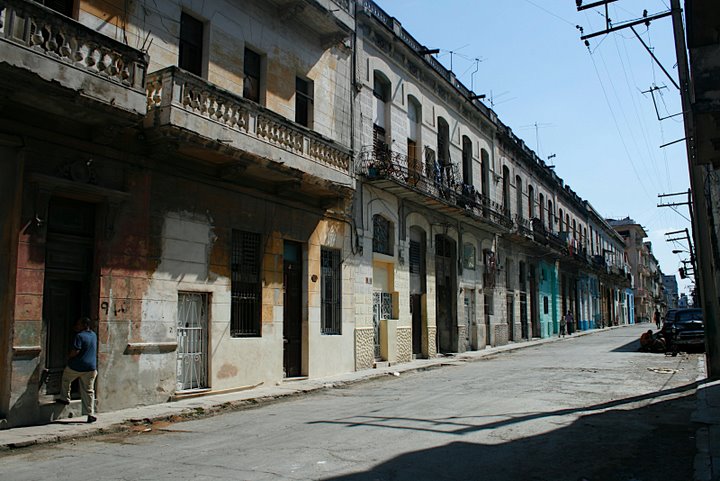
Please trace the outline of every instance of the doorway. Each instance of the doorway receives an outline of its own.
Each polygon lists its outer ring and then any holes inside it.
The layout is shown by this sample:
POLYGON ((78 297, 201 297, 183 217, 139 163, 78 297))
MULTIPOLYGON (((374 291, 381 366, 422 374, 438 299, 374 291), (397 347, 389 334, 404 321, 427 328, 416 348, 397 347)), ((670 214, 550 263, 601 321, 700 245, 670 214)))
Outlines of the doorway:
POLYGON ((283 317, 284 377, 297 377, 301 375, 302 350, 301 348, 302 332, 302 251, 300 243, 285 241, 284 246, 283 268, 284 278, 284 312, 283 317))
MULTIPOLYGON (((55 395, 60 393, 62 373, 66 364, 68 352, 74 334, 73 327, 77 319, 90 314, 90 294, 94 257, 95 205, 68 199, 52 198, 49 204, 45 259, 45 278, 43 296, 43 327, 45 342, 45 372, 43 376, 45 395, 55 395)), ((73 399, 77 393, 77 388, 73 386, 73 399)))
POLYGON ((176 390, 181 391, 205 389, 209 387, 208 378, 208 295, 204 293, 180 292, 178 297, 177 334, 178 338, 177 355, 177 381, 176 390))
POLYGON ((435 238, 436 297, 438 344, 439 352, 457 352, 458 348, 457 329, 457 296, 455 267, 456 263, 455 256, 456 250, 454 241, 449 237, 438 234, 435 238))
POLYGON ((410 227, 409 257, 410 285, 410 304, 412 320, 412 345, 413 355, 418 356, 422 354, 423 309, 424 306, 423 297, 426 292, 426 236, 424 231, 416 227, 410 227))

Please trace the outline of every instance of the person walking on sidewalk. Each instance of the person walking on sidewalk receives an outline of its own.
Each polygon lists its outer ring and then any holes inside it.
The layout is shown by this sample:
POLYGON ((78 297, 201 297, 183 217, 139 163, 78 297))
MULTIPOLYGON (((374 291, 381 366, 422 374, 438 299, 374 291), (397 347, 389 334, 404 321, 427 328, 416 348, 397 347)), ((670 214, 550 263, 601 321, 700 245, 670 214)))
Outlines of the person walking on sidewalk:
POLYGON ((657 329, 660 329, 661 319, 660 312, 656 309, 654 313, 654 321, 656 325, 657 329))
POLYGON ((567 324, 565 316, 562 316, 560 320, 560 330, 558 338, 559 337, 565 337, 566 333, 567 324))
POLYGON ((97 335, 91 328, 92 322, 88 317, 82 317, 76 321, 74 328, 76 332, 71 350, 70 350, 68 363, 63 373, 60 397, 56 401, 67 406, 70 402, 71 384, 75 379, 79 379, 81 400, 83 412, 87 414, 87 422, 92 423, 96 421, 95 410, 95 397, 94 386, 97 373, 97 335))

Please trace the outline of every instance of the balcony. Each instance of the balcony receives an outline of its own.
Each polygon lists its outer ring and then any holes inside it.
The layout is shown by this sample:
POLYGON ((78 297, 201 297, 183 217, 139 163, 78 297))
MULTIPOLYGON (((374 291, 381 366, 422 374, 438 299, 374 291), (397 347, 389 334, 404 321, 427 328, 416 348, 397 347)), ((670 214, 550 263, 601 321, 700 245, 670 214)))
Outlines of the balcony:
POLYGON ((497 203, 475 191, 473 187, 460 182, 452 164, 442 166, 435 162, 430 165, 420 161, 410 159, 405 155, 394 152, 378 151, 369 146, 361 150, 358 172, 370 184, 400 197, 428 207, 459 220, 473 220, 481 223, 492 232, 508 232, 513 226, 513 222, 509 214, 497 203))
POLYGON ((79 99, 84 105, 82 122, 104 125, 108 123, 133 125, 146 113, 145 90, 145 77, 148 61, 144 53, 121 43, 37 3, 21 0, 0 0, 0 88, 13 94, 9 101, 26 108, 48 112, 71 118, 77 118, 79 99))
POLYGON ((295 195, 287 188, 294 186, 296 192, 316 197, 334 197, 338 191, 353 187, 350 172, 351 155, 349 149, 255 103, 223 89, 176 67, 169 67, 148 75, 147 88, 148 115, 145 119, 145 127, 151 140, 159 144, 159 150, 165 149, 218 166, 221 177, 257 188, 274 190, 281 194, 295 195))

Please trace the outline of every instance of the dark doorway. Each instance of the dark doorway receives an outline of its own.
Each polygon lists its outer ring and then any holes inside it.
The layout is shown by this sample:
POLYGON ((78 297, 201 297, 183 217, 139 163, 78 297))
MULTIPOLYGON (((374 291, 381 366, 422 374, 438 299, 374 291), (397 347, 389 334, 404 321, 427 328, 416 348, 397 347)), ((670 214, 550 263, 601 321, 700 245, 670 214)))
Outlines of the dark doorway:
POLYGON ((532 332, 528 337, 540 337, 540 330, 538 298, 536 266, 530 264, 529 269, 529 277, 530 299, 530 319, 532 328, 532 332))
POLYGON ((284 377, 296 377, 301 375, 301 368, 302 352, 301 347, 302 331, 302 252, 300 243, 285 241, 284 246, 284 304, 283 331, 284 353, 284 377))
POLYGON ((441 235, 436 235, 435 240, 436 247, 435 251, 436 275, 436 298, 437 302, 436 309, 438 344, 439 352, 457 352, 458 348, 457 337, 457 307, 455 259, 456 253, 455 242, 447 236, 441 235))
POLYGON ((59 393, 62 374, 67 361, 67 357, 72 341, 74 323, 80 317, 90 315, 90 285, 94 254, 95 205, 67 199, 52 198, 49 207, 46 245, 45 276, 43 299, 43 326, 45 337, 45 367, 44 382, 45 394, 54 395, 59 393))
POLYGON ((422 354, 423 313, 424 307, 423 296, 426 292, 426 235, 424 231, 416 227, 411 227, 410 232, 409 259, 410 281, 410 304, 412 319, 412 344, 413 354, 417 356, 422 354))

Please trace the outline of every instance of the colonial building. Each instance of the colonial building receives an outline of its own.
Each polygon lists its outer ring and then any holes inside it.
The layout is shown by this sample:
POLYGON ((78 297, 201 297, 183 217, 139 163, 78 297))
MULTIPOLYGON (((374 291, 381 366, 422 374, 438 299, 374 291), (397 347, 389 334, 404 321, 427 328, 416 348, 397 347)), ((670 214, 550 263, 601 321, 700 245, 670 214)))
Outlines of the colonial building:
POLYGON ((0 178, 2 195, 3 259, 0 264, 1 343, 0 414, 11 425, 47 421, 62 414, 53 399, 58 392, 74 319, 85 314, 96 320, 99 337, 97 396, 100 411, 166 401, 189 392, 235 389, 297 376, 321 376, 354 370, 353 274, 350 205, 355 185, 351 165, 352 57, 349 45, 355 23, 346 3, 301 2, 288 11, 283 2, 154 2, 152 6, 136 2, 47 2, 52 8, 25 0, 11 0, 0 3, 0 82, 4 93, 0 118, 0 178))
POLYGON ((632 321, 632 301, 622 239, 609 224, 422 46, 375 2, 342 0, 176 2, 40 2, 7 0, 0 2, 0 105, 0 249, 9 254, 0 258, 0 427, 46 422, 81 408, 77 400, 68 409, 54 403, 75 318, 91 316, 99 336, 97 399, 99 412, 305 377, 320 377, 374 366, 556 335, 562 314, 572 312, 576 330, 632 321))
POLYGON ((663 314, 666 309, 667 304, 663 290, 663 285, 661 279, 662 273, 657 260, 652 252, 652 246, 650 242, 644 240, 648 235, 642 226, 631 218, 627 217, 622 219, 608 219, 609 223, 624 240, 625 250, 633 280, 633 291, 635 299, 635 314, 637 322, 652 322, 656 310, 663 314))
POLYGON ((575 330, 629 322, 633 296, 626 296, 630 283, 622 238, 550 168, 441 64, 395 19, 370 0, 357 1, 356 90, 355 144, 358 149, 358 191, 355 202, 356 223, 362 234, 359 284, 356 288, 357 316, 357 368, 368 367, 378 361, 401 362, 415 355, 462 351, 557 334, 561 315, 572 313, 575 330))

